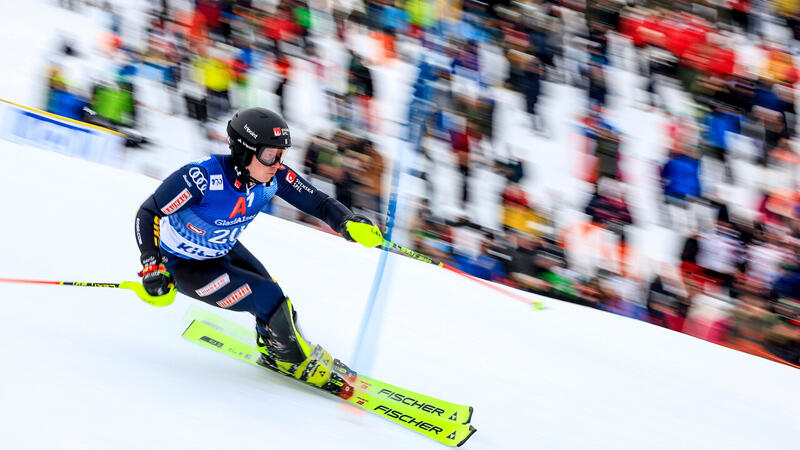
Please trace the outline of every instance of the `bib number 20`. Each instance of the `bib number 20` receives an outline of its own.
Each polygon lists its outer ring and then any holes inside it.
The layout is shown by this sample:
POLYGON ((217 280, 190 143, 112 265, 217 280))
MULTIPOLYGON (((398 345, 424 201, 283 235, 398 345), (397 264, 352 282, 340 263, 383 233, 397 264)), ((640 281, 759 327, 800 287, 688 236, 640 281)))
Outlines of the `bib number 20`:
POLYGON ((208 239, 208 242, 211 243, 223 245, 228 243, 232 243, 236 242, 238 235, 243 231, 245 227, 241 226, 230 229, 224 229, 214 230, 213 233, 214 236, 208 239))

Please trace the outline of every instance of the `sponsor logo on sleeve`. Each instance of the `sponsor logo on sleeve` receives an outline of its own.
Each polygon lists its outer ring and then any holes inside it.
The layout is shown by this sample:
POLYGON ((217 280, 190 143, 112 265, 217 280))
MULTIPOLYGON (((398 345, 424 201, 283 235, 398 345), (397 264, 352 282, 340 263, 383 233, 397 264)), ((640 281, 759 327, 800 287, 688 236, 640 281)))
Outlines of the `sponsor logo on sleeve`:
POLYGON ((178 209, 190 199, 192 198, 192 196, 188 189, 184 189, 180 193, 165 206, 161 210, 164 214, 168 215, 174 212, 178 209))
POLYGON ((189 175, 194 183, 201 192, 205 192, 205 191, 208 186, 207 180, 200 169, 196 167, 194 167, 189 170, 189 175))
POLYGON ((299 180, 297 175, 291 170, 287 170, 287 173, 285 178, 288 183, 298 192, 306 191, 310 194, 314 194, 315 191, 309 186, 305 184, 299 180))
POLYGON ((187 223, 187 228, 193 232, 200 235, 204 235, 205 234, 205 230, 203 230, 197 227, 190 223, 187 223))
POLYGON ((204 297, 216 292, 223 287, 229 284, 230 280, 229 275, 225 273, 218 277, 205 286, 200 288, 195 291, 199 297, 204 297))
POLYGON ((228 308, 234 305, 252 293, 251 289, 248 284, 244 284, 244 285, 240 287, 223 299, 217 302, 217 305, 223 308, 228 308))
POLYGON ((209 190, 214 191, 223 190, 223 182, 222 175, 220 174, 213 174, 215 175, 210 175, 210 185, 209 190))

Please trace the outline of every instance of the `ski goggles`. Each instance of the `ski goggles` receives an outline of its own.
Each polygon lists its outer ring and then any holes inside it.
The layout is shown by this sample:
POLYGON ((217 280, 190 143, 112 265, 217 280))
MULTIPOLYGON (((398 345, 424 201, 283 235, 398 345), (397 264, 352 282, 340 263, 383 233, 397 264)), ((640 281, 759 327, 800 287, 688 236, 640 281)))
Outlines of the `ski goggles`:
POLYGON ((256 157, 260 163, 266 166, 272 166, 278 163, 282 163, 288 148, 264 147, 260 147, 256 153, 256 157))

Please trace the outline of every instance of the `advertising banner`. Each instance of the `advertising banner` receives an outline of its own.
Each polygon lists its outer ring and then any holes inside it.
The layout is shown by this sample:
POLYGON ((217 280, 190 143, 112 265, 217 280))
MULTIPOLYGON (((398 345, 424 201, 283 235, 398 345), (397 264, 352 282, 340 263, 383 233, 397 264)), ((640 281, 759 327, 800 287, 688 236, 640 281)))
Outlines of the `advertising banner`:
POLYGON ((63 154, 117 167, 121 166, 123 161, 124 139, 120 133, 97 126, 5 101, 0 99, 0 139, 52 151, 63 154))

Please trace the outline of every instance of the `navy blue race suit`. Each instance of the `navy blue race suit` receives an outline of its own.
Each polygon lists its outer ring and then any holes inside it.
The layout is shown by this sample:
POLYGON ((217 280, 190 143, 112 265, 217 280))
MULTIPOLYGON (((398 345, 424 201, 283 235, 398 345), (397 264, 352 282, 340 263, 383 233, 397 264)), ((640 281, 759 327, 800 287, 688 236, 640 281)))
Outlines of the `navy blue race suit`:
POLYGON ((147 198, 138 211, 135 223, 135 234, 141 255, 161 254, 166 258, 165 267, 173 275, 178 292, 221 308, 250 312, 265 322, 284 296, 281 289, 265 268, 238 240, 243 230, 268 204, 272 197, 277 195, 300 210, 324 221, 333 229, 338 231, 344 220, 353 213, 338 201, 319 191, 290 168, 283 165, 268 183, 245 186, 237 180, 228 155, 212 155, 203 161, 187 164, 167 177, 151 196, 147 198))

